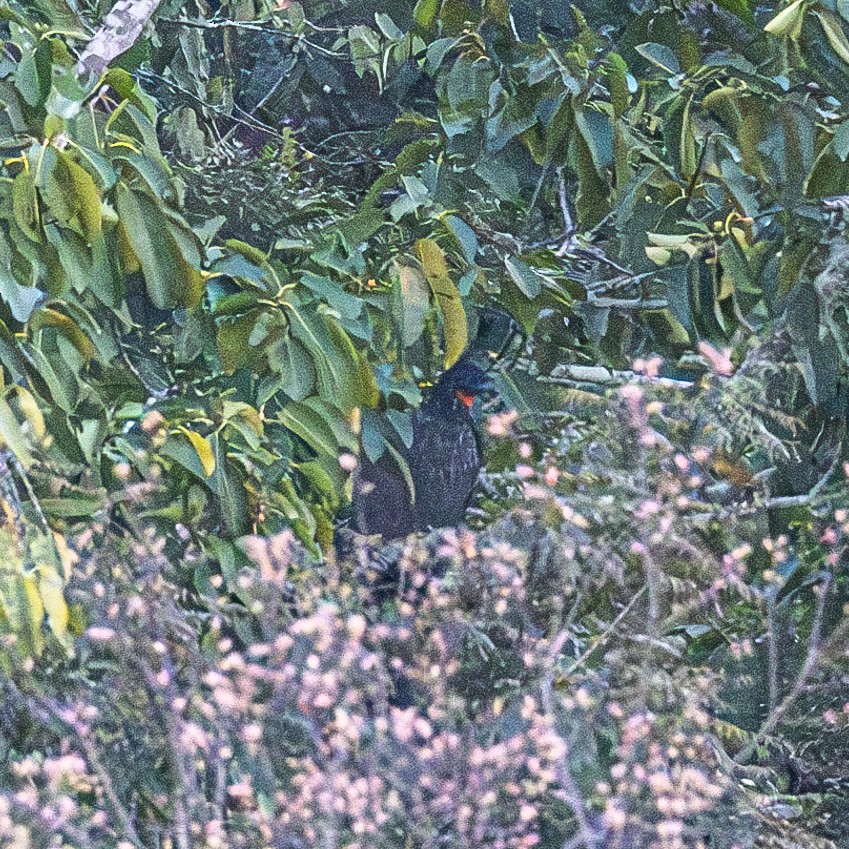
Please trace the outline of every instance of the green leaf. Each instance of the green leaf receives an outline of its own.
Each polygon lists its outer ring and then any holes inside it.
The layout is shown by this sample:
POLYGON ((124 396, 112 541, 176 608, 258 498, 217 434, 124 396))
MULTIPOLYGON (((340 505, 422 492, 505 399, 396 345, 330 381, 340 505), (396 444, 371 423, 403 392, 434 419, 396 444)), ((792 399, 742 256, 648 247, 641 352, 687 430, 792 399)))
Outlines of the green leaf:
POLYGON ((337 456, 339 451, 339 444, 331 427, 323 416, 311 406, 303 403, 296 402, 287 405, 279 414, 278 421, 299 437, 309 446, 321 456, 337 456))
POLYGON ((832 141, 832 148, 841 161, 845 162, 849 156, 849 121, 845 121, 836 128, 832 141))
POLYGON ((449 368, 458 360, 468 345, 468 327, 466 315, 459 292, 449 275, 445 256, 436 242, 431 239, 419 239, 416 243, 416 250, 429 285, 435 297, 437 305, 443 317, 445 340, 445 367, 449 368))
POLYGON ((613 127, 608 117, 596 111, 584 109, 578 109, 575 113, 576 126, 587 146, 597 173, 601 178, 605 177, 607 168, 611 165, 613 158, 613 127))
POLYGON ((617 53, 611 53, 606 57, 605 64, 608 76, 608 86, 610 93, 611 102, 615 117, 621 117, 628 110, 630 103, 630 95, 628 87, 628 67, 622 56, 617 53))
POLYGON ((733 13, 747 23, 752 24, 755 19, 755 3, 751 0, 716 0, 717 6, 733 13))
POLYGON ((200 271, 189 263, 180 248, 173 231, 175 225, 166 217, 161 208, 150 197, 119 184, 117 196, 117 208, 126 239, 137 258, 145 278, 147 291, 154 305, 159 309, 171 309, 181 307, 194 308, 199 304, 203 294, 204 284, 200 271))
POLYGON ((29 469, 34 461, 28 441, 22 430, 19 422, 8 402, 0 396, 0 439, 7 448, 12 451, 18 461, 24 469, 29 469))
POLYGON ((441 219, 448 230, 457 241, 463 251, 464 257, 469 264, 473 264, 480 248, 476 233, 463 219, 456 215, 448 215, 441 219))
POLYGON ((95 351, 94 346, 89 338, 71 318, 51 308, 42 308, 33 313, 28 323, 28 327, 31 333, 36 333, 45 327, 55 327, 68 339, 86 361, 90 360, 95 351))
POLYGON ((404 38, 404 32, 400 30, 389 15, 381 12, 377 12, 374 17, 377 25, 380 29, 384 36, 388 39, 397 41, 404 38))
POLYGON ((92 176, 65 152, 47 147, 36 184, 44 201, 58 224, 83 236, 89 244, 100 234, 102 222, 102 199, 92 176))
POLYGON ((814 9, 814 12, 819 19, 831 47, 838 56, 845 64, 849 64, 849 40, 846 36, 838 19, 828 11, 820 9, 814 9))
POLYGON ((50 44, 47 39, 41 39, 33 52, 27 52, 20 60, 15 78, 15 85, 26 103, 33 108, 43 106, 50 92, 52 73, 52 60, 50 44))
POLYGON ((401 299, 402 333, 402 340, 405 347, 410 347, 420 338, 424 329, 430 300, 430 292, 426 278, 422 271, 411 266, 396 266, 401 299))
POLYGON ((159 451, 162 456, 173 460, 189 472, 194 477, 210 486, 207 474, 198 451, 185 434, 180 431, 171 434, 159 451))
POLYGON ((260 356, 260 349, 250 346, 249 341, 260 316, 261 311, 252 311, 251 313, 232 319, 225 319, 218 326, 216 330, 216 345, 221 366, 224 372, 231 373, 238 369, 251 364, 260 356))
POLYGON ((102 85, 107 85, 123 100, 132 104, 140 110, 150 122, 155 123, 158 111, 155 101, 137 84, 135 79, 129 72, 122 68, 113 67, 106 71, 102 80, 102 85))
POLYGON ((28 172, 23 171, 14 178, 12 185, 12 204, 15 221, 26 236, 34 242, 41 243, 42 237, 41 216, 35 187, 28 172))
POLYGON ((316 373, 314 364, 305 346, 288 334, 272 346, 269 352, 269 363, 274 370, 280 373, 282 379, 278 384, 279 391, 285 392, 288 397, 294 401, 301 401, 314 391, 316 382, 316 373))
POLYGON ((30 371, 30 364, 24 355, 16 339, 4 322, 0 321, 0 363, 7 369, 14 380, 18 381, 23 379, 30 371))
POLYGON ((31 356, 34 361, 34 371, 42 381, 50 396, 50 400, 64 412, 69 415, 75 411, 80 395, 80 386, 79 381, 67 367, 63 368, 63 364, 56 362, 55 367, 50 358, 40 349, 31 350, 31 356))
POLYGON ((438 13, 442 0, 418 0, 413 11, 413 16, 414 20, 419 27, 424 30, 429 30, 432 26, 438 13))
POLYGON ((411 414, 407 411, 402 411, 390 409, 385 413, 396 433, 398 434, 406 448, 411 448, 414 435, 411 414))
POLYGON ((364 372, 360 367, 360 359, 348 335, 331 317, 318 315, 290 305, 288 312, 292 335, 304 345, 312 358, 320 392, 323 398, 332 400, 342 410, 349 411, 362 403, 365 397, 371 394, 372 388, 363 383, 364 372))
POLYGON ((527 298, 532 300, 540 294, 541 288, 541 278, 525 263, 520 259, 516 257, 506 257, 504 261, 508 272, 510 276, 520 290, 527 298))
POLYGON ((305 271, 301 276, 301 283, 318 296, 324 299, 330 307, 343 318, 351 320, 358 318, 362 311, 363 303, 362 299, 346 292, 340 283, 325 276, 321 276, 305 271))
POLYGON ((648 42, 642 44, 636 45, 634 49, 642 56, 650 62, 660 68, 671 76, 678 76, 681 72, 680 64, 673 50, 665 45, 653 42, 648 42))
POLYGON ((226 295, 216 298, 211 307, 211 314, 216 317, 239 315, 244 313, 257 307, 260 296, 257 292, 251 291, 243 291, 226 295))
POLYGON ((32 434, 39 442, 45 439, 47 432, 43 414, 33 394, 23 386, 15 385, 17 409, 29 426, 32 434))
POLYGON ((764 27, 764 31, 773 35, 782 36, 794 41, 799 38, 806 9, 812 0, 795 0, 774 16, 764 27))
POLYGON ((38 589, 42 604, 47 616, 49 626, 55 637, 64 643, 68 643, 68 635, 67 631, 69 618, 68 606, 64 596, 64 583, 60 574, 54 565, 46 563, 39 563, 36 569, 38 576, 38 589))
POLYGON ((80 493, 65 497, 47 497, 40 499, 40 504, 45 514, 50 517, 61 518, 91 518, 104 509, 105 503, 105 492, 88 494, 80 493))
POLYGON ((215 470, 209 481, 212 490, 217 497, 221 512, 224 533, 232 538, 248 531, 248 503, 247 494, 242 477, 233 463, 226 460, 227 444, 217 432, 209 436, 215 465, 215 470))

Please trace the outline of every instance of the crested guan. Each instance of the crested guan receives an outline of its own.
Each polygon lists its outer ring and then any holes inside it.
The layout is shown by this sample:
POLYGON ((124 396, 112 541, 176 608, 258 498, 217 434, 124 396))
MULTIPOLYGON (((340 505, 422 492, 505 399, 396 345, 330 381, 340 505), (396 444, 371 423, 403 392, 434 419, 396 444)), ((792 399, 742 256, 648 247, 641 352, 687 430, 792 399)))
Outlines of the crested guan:
POLYGON ((443 373, 422 404, 412 415, 412 440, 409 447, 396 443, 373 462, 363 450, 354 482, 353 509, 356 528, 365 535, 380 534, 386 539, 401 537, 417 531, 456 525, 462 522, 476 484, 482 464, 482 456, 472 413, 475 397, 493 391, 493 383, 487 372, 494 361, 503 357, 521 336, 518 325, 508 313, 496 308, 483 307, 476 310, 477 326, 473 341, 457 362, 443 373))
POLYGON ((492 381, 485 371, 473 362, 471 356, 466 355, 442 375, 422 405, 412 414, 412 441, 409 448, 402 446, 398 452, 409 468, 408 478, 392 453, 386 451, 374 463, 363 454, 354 482, 353 502, 355 522, 359 531, 365 534, 380 534, 386 539, 403 536, 416 531, 459 524, 463 519, 477 481, 482 463, 482 456, 472 415, 472 407, 476 397, 492 388, 492 381))

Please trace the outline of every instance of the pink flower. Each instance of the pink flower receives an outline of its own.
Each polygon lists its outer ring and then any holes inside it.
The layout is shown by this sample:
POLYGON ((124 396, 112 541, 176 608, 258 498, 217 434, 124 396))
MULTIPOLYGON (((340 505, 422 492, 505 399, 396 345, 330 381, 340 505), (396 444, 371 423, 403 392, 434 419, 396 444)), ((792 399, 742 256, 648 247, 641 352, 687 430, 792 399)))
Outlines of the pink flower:
POLYGON ((733 374, 734 368, 730 358, 731 351, 728 347, 721 352, 705 341, 699 343, 699 352, 708 362, 714 373, 723 376, 729 376, 733 374))

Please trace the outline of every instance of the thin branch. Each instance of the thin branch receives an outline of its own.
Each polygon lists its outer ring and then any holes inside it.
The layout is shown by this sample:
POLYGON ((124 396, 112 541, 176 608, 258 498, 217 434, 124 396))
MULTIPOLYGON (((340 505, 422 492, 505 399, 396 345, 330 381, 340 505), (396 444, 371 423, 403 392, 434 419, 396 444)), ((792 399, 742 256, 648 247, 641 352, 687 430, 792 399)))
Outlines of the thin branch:
MULTIPOLYGON (((825 604, 831 577, 827 574, 821 586, 815 590, 816 603, 813 623, 808 643, 808 649, 803 667, 799 673, 792 689, 785 697, 771 712, 759 730, 734 758, 735 763, 742 764, 746 763, 763 740, 772 733, 789 709, 802 693, 809 678, 815 670, 822 650, 822 629, 825 604)), ((830 636, 829 641, 834 643, 849 631, 849 621, 844 620, 830 636)))
POLYGON ((346 54, 323 47, 307 39, 301 34, 285 31, 276 26, 248 21, 239 21, 227 19, 215 20, 160 18, 159 22, 171 25, 207 30, 232 29, 263 33, 283 38, 303 44, 319 53, 334 58, 347 58, 346 54))
POLYGON ((610 624, 603 633, 599 634, 591 641, 590 645, 583 653, 562 675, 567 678, 580 668, 595 651, 602 644, 611 636, 621 622, 629 613, 637 602, 647 591, 647 584, 643 584, 639 591, 634 595, 625 607, 610 624))

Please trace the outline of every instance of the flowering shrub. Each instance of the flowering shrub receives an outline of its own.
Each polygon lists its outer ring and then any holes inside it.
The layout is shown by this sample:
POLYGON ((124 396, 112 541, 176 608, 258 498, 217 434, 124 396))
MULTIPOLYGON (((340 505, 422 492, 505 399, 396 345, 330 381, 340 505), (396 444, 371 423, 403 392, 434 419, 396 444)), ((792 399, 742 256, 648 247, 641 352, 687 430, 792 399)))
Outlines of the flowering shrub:
MULTIPOLYGON (((180 550, 140 524, 134 541, 96 525, 78 537, 69 600, 77 653, 6 669, 2 718, 5 744, 0 813, 0 846, 148 847, 409 847, 742 847, 751 845, 757 824, 735 779, 763 775, 756 751, 770 749, 770 782, 800 761, 777 757, 781 733, 802 732, 803 707, 818 691, 832 696, 846 638, 836 613, 845 591, 846 509, 817 511, 813 533, 759 539, 757 500, 733 513, 711 497, 709 432, 682 426, 692 413, 676 388, 660 391, 651 382, 626 385, 593 423, 578 420, 545 442, 520 432, 515 414, 497 414, 488 432, 515 460, 512 473, 494 474, 491 486, 511 509, 483 530, 444 530, 384 546, 340 532, 337 556, 317 562, 289 532, 242 538, 239 557, 211 558, 184 533, 180 550), (763 707, 754 719, 728 704, 744 688, 760 688, 763 707), (780 634, 791 615, 799 648, 785 656, 780 634)), ((821 728, 845 726, 842 702, 820 710, 821 728)))

